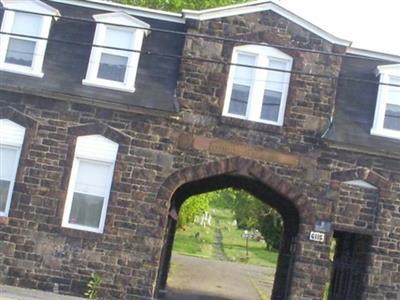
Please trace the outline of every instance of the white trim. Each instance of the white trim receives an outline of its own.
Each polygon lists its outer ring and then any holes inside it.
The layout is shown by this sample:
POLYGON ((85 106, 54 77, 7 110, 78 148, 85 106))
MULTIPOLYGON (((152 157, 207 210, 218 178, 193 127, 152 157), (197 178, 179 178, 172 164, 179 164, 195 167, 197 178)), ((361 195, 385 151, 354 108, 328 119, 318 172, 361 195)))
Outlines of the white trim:
POLYGON ((395 130, 385 129, 378 129, 372 128, 370 132, 372 136, 373 135, 380 136, 382 137, 396 139, 400 139, 400 132, 395 130))
POLYGON ((56 9, 50 6, 45 3, 38 0, 28 0, 30 1, 22 0, 0 0, 0 2, 3 6, 3 7, 8 9, 19 10, 33 13, 31 12, 42 14, 57 16, 61 16, 60 12, 56 9))
MULTIPOLYGON (((138 27, 150 29, 151 27, 149 24, 142 21, 138 19, 123 12, 116 12, 112 13, 108 13, 96 15, 93 16, 96 22, 101 23, 101 22, 106 23, 111 23, 115 25, 118 25, 138 27)), ((146 35, 147 35, 151 32, 149 30, 145 30, 143 29, 146 35)))
POLYGON ((25 70, 17 68, 19 66, 12 67, 7 64, 6 64, 1 65, 0 63, 0 71, 12 73, 14 73, 22 75, 30 76, 39 78, 43 78, 44 77, 44 73, 42 72, 38 72, 27 70, 25 70))
POLYGON ((12 171, 11 178, 5 179, 2 180, 9 180, 10 182, 6 203, 5 210, 0 212, 1 217, 8 217, 11 204, 12 196, 13 192, 20 159, 21 151, 24 140, 25 134, 26 129, 14 122, 7 119, 0 119, 0 148, 6 148, 11 149, 16 151, 15 163, 12 171))
POLYGON ((171 22, 183 24, 186 22, 179 13, 174 13, 158 10, 121 4, 116 3, 112 2, 107 2, 99 0, 50 0, 50 1, 58 3, 71 5, 88 8, 103 10, 113 12, 122 12, 133 15, 141 17, 154 19, 171 22))
MULTIPOLYGON (((249 96, 246 109, 246 115, 237 115, 229 112, 230 104, 235 76, 237 66, 233 65, 230 68, 227 85, 225 99, 222 114, 224 116, 236 118, 267 124, 278 126, 282 126, 283 125, 290 80, 290 72, 284 72, 283 89, 278 91, 282 94, 280 104, 277 121, 262 119, 261 116, 263 102, 264 92, 268 87, 268 75, 270 71, 263 69, 253 69, 253 74, 250 83, 235 83, 249 86, 249 96)), ((242 46, 238 46, 233 49, 232 60, 233 64, 237 63, 238 57, 239 54, 254 55, 256 60, 255 63, 257 66, 268 67, 271 60, 283 62, 286 66, 284 70, 289 71, 291 70, 293 61, 292 57, 281 51, 272 47, 253 45, 246 45, 242 46)))
POLYGON ((385 60, 395 62, 400 62, 400 56, 398 55, 384 53, 368 50, 349 47, 351 48, 348 48, 346 53, 354 55, 364 56, 366 57, 375 58, 381 60, 385 60))
POLYGON ((256 1, 243 4, 229 6, 212 9, 196 11, 194 10, 182 10, 183 14, 186 19, 207 20, 232 16, 253 13, 270 10, 295 23, 312 32, 326 40, 334 44, 342 45, 347 47, 351 46, 351 42, 337 37, 331 34, 311 23, 273 2, 264 0, 260 1, 256 1))
POLYGON ((182 13, 173 13, 164 11, 109 2, 98 0, 49 0, 53 2, 77 6, 114 12, 120 11, 137 16, 142 17, 156 19, 176 23, 185 24, 188 19, 205 20, 257 12, 271 10, 292 21, 332 43, 349 47, 351 42, 337 37, 331 34, 291 12, 273 2, 264 0, 260 0, 247 3, 222 7, 211 9, 197 11, 193 10, 182 10, 182 13))
POLYGON ((111 84, 107 81, 105 79, 102 83, 101 81, 97 82, 95 81, 97 80, 90 80, 84 79, 83 81, 82 79, 82 84, 86 86, 96 87, 99 88, 110 89, 118 91, 130 93, 134 93, 136 90, 135 88, 131 88, 127 87, 121 85, 121 86, 111 84))
POLYGON ((116 160, 119 145, 116 143, 102 136, 96 135, 92 135, 90 136, 84 136, 78 137, 76 145, 73 164, 71 172, 63 216, 62 223, 62 227, 91 232, 100 233, 104 232, 105 223, 110 195, 116 160), (98 227, 92 227, 71 223, 69 222, 74 194, 76 189, 76 183, 79 167, 81 161, 90 162, 94 164, 100 164, 109 167, 108 172, 107 185, 104 190, 104 195, 93 195, 95 196, 99 196, 104 198, 98 227), (91 151, 93 155, 89 156, 91 151))
MULTIPOLYGON (((400 139, 400 130, 396 130, 384 128, 385 115, 386 111, 386 106, 389 104, 400 106, 400 87, 396 89, 398 89, 399 97, 395 99, 388 99, 387 94, 393 87, 388 85, 380 84, 379 86, 376 105, 373 125, 370 132, 373 135, 381 136, 391 138, 400 139)), ((395 81, 400 81, 400 64, 393 65, 386 65, 378 66, 375 72, 377 76, 380 76, 380 83, 384 83, 389 84, 395 81)))
POLYGON ((400 77, 400 64, 393 64, 389 65, 383 65, 377 66, 376 73, 375 71, 376 76, 380 75, 381 74, 385 74, 391 76, 400 77))
MULTIPOLYGON (((16 12, 8 10, 5 10, 1 27, 1 32, 6 32, 11 34, 0 34, 0 70, 40 78, 44 76, 42 70, 47 44, 47 40, 15 36, 12 35, 15 17, 18 15, 28 15, 31 13, 39 13, 50 14, 56 16, 60 16, 59 11, 40 1, 36 0, 29 1, 29 2, 21 0, 0 0, 6 8, 22 10, 27 12, 16 12), (27 66, 6 62, 6 58, 10 39, 30 41, 35 43, 31 66, 27 66)), ((40 18, 41 26, 38 31, 38 37, 43 38, 48 38, 53 17, 49 16, 31 15, 40 18)), ((30 26, 28 23, 26 26, 30 26)))
POLYGON ((377 190, 378 188, 375 186, 363 180, 361 180, 357 179, 359 180, 354 180, 343 182, 343 183, 348 185, 357 186, 362 188, 371 189, 377 190))
MULTIPOLYGON (((131 93, 135 92, 135 83, 140 56, 140 52, 129 52, 121 50, 116 50, 99 47, 92 47, 87 70, 86 78, 82 80, 82 84, 90 86, 117 90, 131 93), (102 78, 98 78, 98 74, 100 66, 102 53, 127 57, 127 63, 125 73, 124 81, 115 81, 102 78)), ((120 13, 114 13, 95 15, 94 17, 96 21, 106 22, 108 24, 97 23, 93 43, 95 45, 105 45, 106 36, 108 28, 112 28, 115 30, 129 32, 132 36, 132 43, 129 49, 139 51, 141 51, 144 35, 147 31, 146 30, 122 27, 117 25, 136 25, 143 27, 150 28, 150 25, 124 13, 118 12, 120 13), (115 25, 109 25, 110 23, 115 25)))

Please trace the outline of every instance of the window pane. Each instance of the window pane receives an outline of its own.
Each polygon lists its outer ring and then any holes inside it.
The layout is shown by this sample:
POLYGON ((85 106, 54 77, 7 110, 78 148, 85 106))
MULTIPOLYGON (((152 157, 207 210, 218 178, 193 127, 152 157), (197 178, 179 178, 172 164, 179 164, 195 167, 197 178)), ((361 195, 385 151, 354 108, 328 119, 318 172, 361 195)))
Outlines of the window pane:
POLYGON ((91 227, 98 228, 100 223, 101 214, 103 205, 104 198, 102 197, 90 195, 79 193, 74 193, 69 221, 69 223, 74 224, 91 227))
POLYGON ((31 67, 33 61, 33 57, 35 50, 36 42, 14 38, 10 38, 6 56, 5 62, 19 65, 31 67))
POLYGON ((106 31, 105 45, 107 46, 120 48, 127 49, 132 49, 133 33, 132 31, 124 30, 119 30, 115 28, 112 28, 108 27, 106 31))
POLYGON ((0 147, 0 179, 5 180, 11 181, 13 179, 15 172, 17 154, 17 150, 3 147, 0 147))
MULTIPOLYGON (((286 73, 284 72, 272 71, 268 71, 267 78, 266 86, 268 90, 279 91, 283 91, 284 87, 286 83, 285 81, 286 73)), ((271 60, 269 64, 269 68, 284 70, 286 69, 286 63, 281 61, 271 60)))
POLYGON ((274 121, 278 121, 279 111, 282 94, 283 93, 269 90, 265 90, 264 93, 262 109, 261 114, 261 119, 265 120, 274 121))
MULTIPOLYGON (((388 86, 388 96, 387 94, 388 99, 387 100, 393 103, 399 103, 400 105, 400 87, 392 86, 388 86)), ((400 86, 400 79, 394 77, 390 77, 389 83, 391 84, 398 85, 400 86)))
POLYGON ((247 107, 250 89, 250 87, 248 86, 241 85, 237 84, 233 84, 231 100, 230 101, 229 109, 229 113, 239 115, 246 116, 247 107))
POLYGON ((42 23, 42 16, 26 13, 24 13, 16 12, 12 29, 12 33, 20 34, 24 35, 33 36, 40 36, 40 34, 42 23))
POLYGON ((384 128, 395 130, 400 130, 400 106, 398 105, 387 104, 386 109, 384 123, 384 128))
POLYGON ((103 53, 101 57, 99 69, 98 74, 98 78, 104 79, 121 82, 124 82, 128 59, 127 57, 120 56, 103 53))
POLYGON ((0 181, 0 212, 5 212, 7 199, 9 190, 10 182, 11 181, 1 180, 0 181))
POLYGON ((74 191, 87 194, 95 195, 104 197, 106 189, 111 179, 109 173, 110 165, 102 164, 86 161, 80 160, 79 165, 77 176, 76 183, 74 191))
MULTIPOLYGON (((234 79, 234 83, 240 84, 251 85, 253 80, 254 68, 245 67, 237 66, 235 70, 234 79)), ((240 54, 238 54, 237 62, 238 64, 249 65, 254 66, 256 63, 256 56, 252 55, 240 54)))

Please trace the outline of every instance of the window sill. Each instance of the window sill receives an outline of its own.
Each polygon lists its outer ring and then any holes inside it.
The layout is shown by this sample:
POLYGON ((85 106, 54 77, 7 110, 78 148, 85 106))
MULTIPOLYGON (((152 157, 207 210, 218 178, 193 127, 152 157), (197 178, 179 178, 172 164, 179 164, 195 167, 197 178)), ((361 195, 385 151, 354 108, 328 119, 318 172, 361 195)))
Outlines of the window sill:
POLYGON ((8 225, 9 221, 9 218, 5 216, 0 216, 0 225, 8 225))
POLYGON ((103 237, 103 235, 99 233, 86 231, 79 230, 71 228, 61 227, 60 229, 60 233, 66 236, 74 238, 81 238, 98 239, 103 237))
POLYGON ((10 66, 6 66, 2 65, 1 67, 0 65, 0 71, 8 72, 10 73, 14 73, 22 75, 30 76, 39 78, 43 78, 44 77, 44 73, 43 72, 39 72, 27 69, 28 70, 18 69, 14 68, 10 66))
POLYGON ((98 234, 102 234, 103 232, 103 230, 99 228, 94 228, 77 225, 69 224, 62 224, 62 228, 70 229, 83 232, 86 232, 98 234))
POLYGON ((279 125, 266 123, 257 121, 249 120, 242 118, 234 117, 227 115, 222 115, 220 118, 220 123, 223 124, 239 127, 243 128, 250 129, 267 132, 278 133, 282 133, 283 131, 283 127, 279 125))
POLYGON ((106 89, 110 89, 125 92, 133 93, 135 92, 135 88, 132 88, 120 85, 106 84, 106 83, 90 80, 84 79, 82 82, 83 85, 89 86, 102 88, 106 89))
POLYGON ((382 137, 394 139, 400 139, 400 131, 384 129, 380 129, 372 128, 370 132, 371 135, 381 136, 382 137))

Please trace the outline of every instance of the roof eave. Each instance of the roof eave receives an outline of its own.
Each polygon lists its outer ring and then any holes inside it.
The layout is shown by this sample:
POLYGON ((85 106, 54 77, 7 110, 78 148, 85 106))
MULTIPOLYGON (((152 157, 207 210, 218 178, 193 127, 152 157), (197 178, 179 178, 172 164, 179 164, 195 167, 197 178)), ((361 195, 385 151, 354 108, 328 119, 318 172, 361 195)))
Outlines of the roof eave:
POLYGON ((356 48, 350 47, 352 48, 348 48, 347 53, 350 54, 354 55, 363 56, 371 58, 375 58, 378 60, 383 60, 392 62, 396 63, 400 63, 400 56, 398 55, 391 54, 379 52, 374 51, 370 50, 356 48))
POLYGON ((331 43, 347 47, 350 47, 352 42, 344 39, 339 38, 331 34, 293 13, 287 10, 274 2, 262 0, 264 1, 256 1, 238 5, 229 6, 206 10, 197 11, 193 10, 182 10, 184 19, 192 19, 202 21, 214 19, 246 14, 270 10, 286 18, 319 36, 331 43))

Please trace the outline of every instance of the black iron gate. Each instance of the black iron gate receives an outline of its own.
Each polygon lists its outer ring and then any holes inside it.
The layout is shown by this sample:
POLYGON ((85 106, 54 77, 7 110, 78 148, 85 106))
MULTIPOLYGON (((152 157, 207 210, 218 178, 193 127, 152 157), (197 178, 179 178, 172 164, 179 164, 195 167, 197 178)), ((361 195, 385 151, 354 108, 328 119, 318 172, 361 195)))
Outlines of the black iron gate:
POLYGON ((272 300, 286 300, 290 299, 290 294, 293 272, 294 263, 295 259, 296 245, 297 241, 296 237, 284 236, 281 246, 275 277, 274 281, 274 285, 271 297, 272 300))
POLYGON ((329 300, 361 300, 366 276, 366 268, 370 243, 370 238, 369 236, 345 232, 335 232, 334 237, 336 240, 336 246, 333 264, 333 269, 329 292, 329 300))

